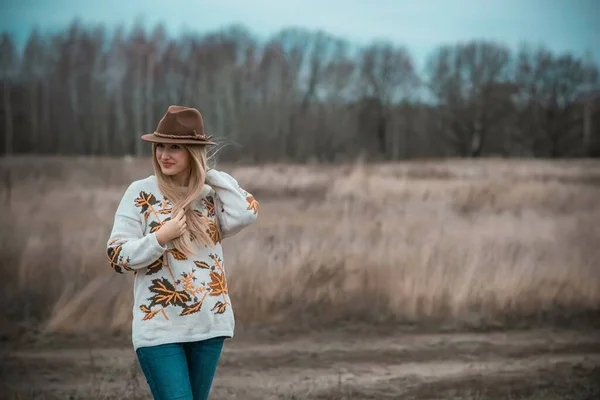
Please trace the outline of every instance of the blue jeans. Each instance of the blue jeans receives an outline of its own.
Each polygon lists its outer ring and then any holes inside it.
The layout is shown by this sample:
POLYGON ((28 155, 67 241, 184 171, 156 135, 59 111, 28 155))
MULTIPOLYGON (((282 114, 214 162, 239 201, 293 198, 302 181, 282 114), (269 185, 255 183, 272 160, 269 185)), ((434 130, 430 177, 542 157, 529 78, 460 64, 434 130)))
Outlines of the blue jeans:
POLYGON ((142 370, 155 400, 207 400, 224 342, 224 336, 210 339, 196 342, 167 344, 138 348, 136 352, 142 370))

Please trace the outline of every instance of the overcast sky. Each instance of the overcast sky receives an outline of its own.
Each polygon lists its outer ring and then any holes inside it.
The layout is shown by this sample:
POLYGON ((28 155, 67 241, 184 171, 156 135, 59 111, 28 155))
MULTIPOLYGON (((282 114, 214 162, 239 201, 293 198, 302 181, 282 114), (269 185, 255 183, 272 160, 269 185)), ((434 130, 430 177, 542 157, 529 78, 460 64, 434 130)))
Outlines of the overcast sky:
POLYGON ((386 39, 406 46, 420 63, 437 45, 476 38, 496 39, 514 48, 524 41, 534 44, 543 44, 557 52, 572 51, 581 55, 587 50, 600 62, 600 0, 337 0, 79 0, 2 0, 0 19, 1 30, 14 33, 21 44, 34 25, 43 30, 61 28, 78 16, 83 22, 114 24, 122 22, 129 26, 139 17, 151 25, 163 21, 169 33, 177 34, 184 28, 202 33, 235 23, 241 23, 258 35, 264 37, 285 27, 300 26, 312 29, 321 29, 359 44, 375 39, 386 39))

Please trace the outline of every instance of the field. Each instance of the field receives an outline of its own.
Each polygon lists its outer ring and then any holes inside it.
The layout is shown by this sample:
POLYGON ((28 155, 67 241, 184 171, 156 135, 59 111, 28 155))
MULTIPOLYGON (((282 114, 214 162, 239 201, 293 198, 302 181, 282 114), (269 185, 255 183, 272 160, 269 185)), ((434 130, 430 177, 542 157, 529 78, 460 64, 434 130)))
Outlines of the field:
MULTIPOLYGON (((590 399, 600 395, 600 207, 600 162, 572 161, 443 160, 371 165, 317 166, 257 166, 219 165, 259 200, 261 207, 257 224, 224 244, 228 265, 228 279, 237 321, 237 336, 227 344, 212 393, 215 399, 377 399, 382 398, 449 399, 590 399)), ((0 381, 13 398, 89 399, 150 398, 128 341, 132 295, 131 276, 114 274, 105 259, 105 247, 116 206, 128 182, 151 174, 148 160, 30 158, 0 159, 3 211, 0 247, 2 254, 0 295, 4 306, 0 319, 3 360, 0 381)))

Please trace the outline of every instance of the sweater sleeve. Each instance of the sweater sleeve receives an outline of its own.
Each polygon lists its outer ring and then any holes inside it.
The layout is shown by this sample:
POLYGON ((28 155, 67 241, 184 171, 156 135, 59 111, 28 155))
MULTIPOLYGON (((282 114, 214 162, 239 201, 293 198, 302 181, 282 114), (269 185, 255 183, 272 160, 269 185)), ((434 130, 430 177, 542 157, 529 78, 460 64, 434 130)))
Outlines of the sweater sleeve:
POLYGON ((221 231, 221 236, 224 238, 234 235, 252 223, 257 219, 259 207, 258 201, 249 193, 240 187, 237 181, 230 175, 222 171, 211 169, 206 174, 206 183, 216 191, 215 207, 221 231))
POLYGON ((123 273, 123 270, 130 271, 144 268, 150 265, 162 256, 167 249, 166 245, 162 247, 156 237, 156 233, 150 233, 144 236, 140 209, 136 207, 135 200, 140 191, 133 182, 126 190, 115 213, 113 227, 107 245, 107 254, 112 268, 119 273, 123 273))

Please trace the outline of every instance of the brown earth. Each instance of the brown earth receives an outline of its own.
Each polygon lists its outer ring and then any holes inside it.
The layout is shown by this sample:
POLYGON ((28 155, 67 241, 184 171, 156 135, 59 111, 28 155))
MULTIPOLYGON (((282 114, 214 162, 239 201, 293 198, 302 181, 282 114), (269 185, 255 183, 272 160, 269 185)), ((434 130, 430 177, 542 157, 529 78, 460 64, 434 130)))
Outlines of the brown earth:
MULTIPOLYGON (((213 387, 211 399, 471 399, 600 399, 600 331, 540 330, 488 333, 415 333, 405 332, 359 335, 333 331, 280 337, 242 333, 226 343, 213 387)), ((18 345, 4 351, 2 370, 2 392, 10 399, 152 399, 130 345, 125 342, 96 346, 65 339, 18 345)))

